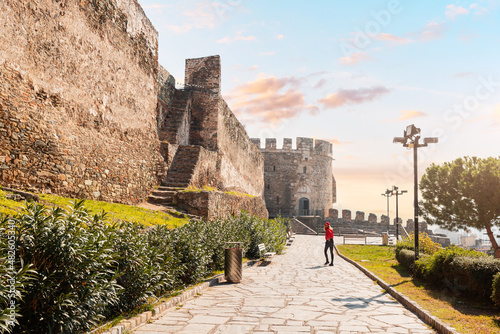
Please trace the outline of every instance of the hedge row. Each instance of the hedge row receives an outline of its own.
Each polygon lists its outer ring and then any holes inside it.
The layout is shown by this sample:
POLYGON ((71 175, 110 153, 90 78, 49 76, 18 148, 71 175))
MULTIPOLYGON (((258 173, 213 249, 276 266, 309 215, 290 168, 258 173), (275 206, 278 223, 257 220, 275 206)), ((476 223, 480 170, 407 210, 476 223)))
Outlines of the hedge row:
POLYGON ((131 310, 145 303, 149 297, 160 296, 173 290, 199 281, 214 271, 224 269, 224 249, 228 241, 243 241, 244 255, 251 258, 258 254, 257 244, 263 243, 274 251, 280 253, 285 245, 288 222, 284 220, 265 220, 245 215, 210 222, 196 221, 172 230, 162 226, 146 229, 138 225, 126 222, 113 224, 108 222, 105 214, 91 216, 84 206, 83 201, 78 201, 68 211, 60 208, 50 209, 37 204, 27 204, 26 211, 14 217, 2 217, 0 224, 1 239, 0 262, 0 332, 12 331, 14 323, 9 323, 9 315, 15 311, 8 308, 15 302, 16 321, 15 332, 30 333, 81 333, 94 327, 106 319, 131 310), (9 243, 13 245, 14 275, 9 267, 9 243), (8 282, 16 282, 11 289, 8 282), (16 279, 9 281, 9 274, 16 279), (16 295, 8 295, 11 290, 16 295))
POLYGON ((492 257, 480 252, 464 249, 453 245, 440 250, 431 255, 425 254, 421 254, 420 258, 415 263, 414 258, 415 254, 413 250, 402 249, 395 255, 398 262, 412 270, 415 276, 422 278, 428 283, 438 288, 447 288, 457 295, 464 295, 476 297, 486 300, 490 299, 500 307, 500 260, 492 257))

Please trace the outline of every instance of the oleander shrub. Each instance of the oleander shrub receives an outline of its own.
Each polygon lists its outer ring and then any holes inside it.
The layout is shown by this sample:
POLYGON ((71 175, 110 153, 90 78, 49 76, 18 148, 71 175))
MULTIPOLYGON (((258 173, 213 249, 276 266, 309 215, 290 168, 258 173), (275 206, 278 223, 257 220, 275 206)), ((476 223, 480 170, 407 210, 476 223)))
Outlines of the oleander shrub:
POLYGON ((492 293, 491 298, 494 303, 498 306, 500 307, 500 272, 498 272, 493 278, 492 289, 492 293))
POLYGON ((22 260, 32 265, 36 273, 36 277, 27 288, 20 310, 21 317, 20 328, 22 333, 77 333, 91 328, 103 320, 108 307, 118 303, 117 293, 121 287, 117 284, 114 270, 116 258, 113 248, 113 226, 104 224, 104 215, 91 216, 85 209, 81 200, 68 211, 59 208, 49 209, 35 203, 28 203, 25 212, 13 218, 19 230, 19 236, 16 243, 22 260))
POLYGON ((25 294, 26 290, 29 286, 33 277, 36 272, 31 269, 31 265, 27 264, 20 260, 18 250, 15 244, 17 230, 11 217, 0 214, 0 333, 10 332, 19 323, 18 319, 20 315, 19 312, 20 304, 25 294))
POLYGON ((145 304, 150 297, 159 297, 176 289, 200 281, 212 272, 224 268, 224 250, 231 241, 240 241, 247 257, 258 257, 257 244, 264 242, 271 251, 282 252, 290 223, 282 219, 272 220, 260 219, 243 213, 239 216, 215 221, 193 221, 173 230, 161 225, 146 228, 131 222, 109 223, 105 214, 91 215, 86 209, 83 201, 75 201, 69 209, 54 208, 50 209, 35 203, 28 203, 24 212, 1 220, 0 261, 0 331, 12 331, 6 320, 9 303, 7 275, 8 240, 5 236, 8 222, 15 224, 17 232, 14 243, 19 257, 16 263, 16 294, 18 319, 22 319, 15 328, 18 333, 82 333, 121 313, 130 311, 145 304))

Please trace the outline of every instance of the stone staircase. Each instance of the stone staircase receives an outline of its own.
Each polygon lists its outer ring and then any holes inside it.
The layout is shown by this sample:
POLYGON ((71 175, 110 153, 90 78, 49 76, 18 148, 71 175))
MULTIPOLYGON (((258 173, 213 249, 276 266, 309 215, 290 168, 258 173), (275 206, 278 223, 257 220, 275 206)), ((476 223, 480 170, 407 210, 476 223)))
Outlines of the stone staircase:
POLYGON ((291 224, 293 232, 296 234, 302 234, 313 235, 317 235, 316 231, 315 231, 311 228, 296 218, 292 218, 291 220, 291 224))
POLYGON ((189 145, 184 146, 179 146, 171 165, 168 171, 165 183, 152 192, 152 193, 148 198, 148 202, 155 204, 166 205, 172 205, 173 199, 177 191, 184 189, 190 185, 196 165, 198 161, 201 149, 201 146, 189 145))

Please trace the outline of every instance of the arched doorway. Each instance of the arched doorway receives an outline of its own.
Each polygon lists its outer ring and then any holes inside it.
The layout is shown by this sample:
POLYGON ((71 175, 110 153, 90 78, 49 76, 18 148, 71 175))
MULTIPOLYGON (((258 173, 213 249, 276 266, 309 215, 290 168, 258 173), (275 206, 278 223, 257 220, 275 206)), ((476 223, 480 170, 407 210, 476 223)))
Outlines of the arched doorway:
POLYGON ((304 197, 299 200, 299 216, 305 216, 309 215, 310 208, 309 207, 309 199, 308 199, 304 197))

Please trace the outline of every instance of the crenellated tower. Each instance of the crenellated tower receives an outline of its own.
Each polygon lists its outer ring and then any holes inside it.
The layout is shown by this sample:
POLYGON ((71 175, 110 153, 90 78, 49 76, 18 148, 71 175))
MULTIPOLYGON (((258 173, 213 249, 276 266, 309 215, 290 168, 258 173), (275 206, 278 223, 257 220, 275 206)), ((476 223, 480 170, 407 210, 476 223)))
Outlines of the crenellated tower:
POLYGON ((276 138, 265 138, 265 148, 261 148, 261 139, 252 138, 252 142, 260 149, 264 159, 264 182, 265 186, 264 193, 266 204, 270 217, 280 216, 309 216, 318 215, 323 217, 327 216, 332 204, 336 202, 336 184, 332 170, 332 143, 322 140, 314 140, 313 138, 297 137, 295 150, 292 146, 292 138, 284 138, 282 148, 278 149, 276 143, 276 138))

